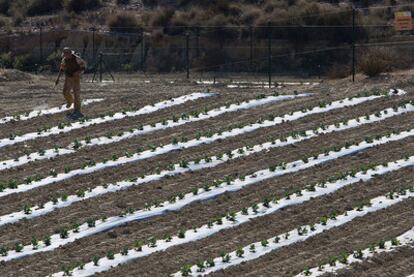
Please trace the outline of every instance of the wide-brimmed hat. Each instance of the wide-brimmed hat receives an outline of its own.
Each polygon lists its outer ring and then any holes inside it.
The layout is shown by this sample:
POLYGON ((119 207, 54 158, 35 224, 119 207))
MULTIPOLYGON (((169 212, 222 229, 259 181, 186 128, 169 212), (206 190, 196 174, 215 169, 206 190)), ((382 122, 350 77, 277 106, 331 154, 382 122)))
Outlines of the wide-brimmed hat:
POLYGON ((62 51, 62 57, 65 53, 69 53, 74 54, 75 52, 68 47, 64 47, 62 51))

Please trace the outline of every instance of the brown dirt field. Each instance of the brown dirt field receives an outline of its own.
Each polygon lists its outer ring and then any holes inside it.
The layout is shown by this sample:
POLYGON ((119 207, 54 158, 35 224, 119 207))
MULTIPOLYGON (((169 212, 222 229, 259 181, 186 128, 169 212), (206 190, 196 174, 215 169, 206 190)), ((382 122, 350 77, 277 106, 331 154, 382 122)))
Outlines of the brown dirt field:
MULTIPOLYGON (((88 135, 93 137, 107 134, 108 129, 115 133, 119 131, 126 131, 129 127, 137 125, 137 121, 141 123, 146 122, 150 123, 154 122, 158 122, 172 115, 174 110, 183 111, 182 109, 177 109, 177 106, 160 112, 160 116, 150 114, 135 118, 126 119, 81 129, 55 136, 40 138, 34 141, 28 141, 24 143, 25 147, 22 151, 21 143, 0 149, 0 155, 12 158, 23 155, 28 151, 31 152, 41 149, 53 148, 56 145, 63 147, 72 142, 77 138, 83 138, 88 135), (58 136, 58 141, 55 140, 58 136)), ((327 101, 331 101, 347 97, 363 90, 352 91, 348 90, 346 91, 340 91, 333 93, 319 93, 318 97, 311 101, 307 98, 295 100, 295 102, 307 102, 309 106, 317 105, 318 102, 323 100, 327 101)), ((233 103, 237 100, 242 100, 251 98, 258 94, 248 90, 241 93, 228 92, 228 89, 220 89, 219 92, 230 97, 229 101, 233 99, 233 103)), ((276 115, 280 115, 293 110, 301 109, 303 106, 296 106, 296 108, 283 105, 281 101, 280 110, 272 112, 276 115)), ((111 99, 111 102, 115 102, 115 108, 107 107, 107 111, 118 111, 127 106, 111 99)), ((51 124, 46 118, 48 126, 56 126, 61 121, 62 115, 55 115, 59 119, 55 124, 51 124)), ((196 101, 199 102, 214 103, 216 99, 206 99, 196 101)), ((43 127, 44 123, 37 123, 35 128, 31 127, 32 131, 36 131, 39 125, 43 127)), ((184 110, 188 111, 192 109, 184 104, 184 110)), ((21 128, 19 128, 19 133, 24 133, 21 128)), ((95 105, 102 106, 102 102, 95 105)), ((45 120, 44 117, 37 120, 45 120)), ((230 118, 231 115, 224 115, 230 118)), ((13 132, 16 130, 12 128, 13 132)), ((203 107, 202 105, 197 107, 203 107)), ((190 93, 190 91, 185 92, 190 93)), ((186 93, 181 93, 181 95, 186 93)))
MULTIPOLYGON (((171 143, 173 137, 179 138, 183 137, 194 138, 197 131, 203 133, 210 130, 216 130, 234 125, 235 120, 241 124, 245 124, 256 121, 262 115, 263 111, 271 111, 280 107, 280 105, 298 105, 297 101, 307 101, 303 99, 297 100, 283 101, 288 103, 282 104, 282 102, 263 106, 262 107, 225 114, 216 118, 189 123, 174 128, 170 128, 145 134, 115 143, 99 146, 92 146, 78 150, 75 154, 67 155, 55 158, 56 162, 50 161, 44 161, 50 166, 61 166, 56 169, 64 170, 63 169, 61 160, 68 160, 74 163, 75 167, 79 167, 80 163, 86 160, 93 158, 97 161, 110 157, 115 153, 121 156, 125 155, 125 151, 135 151, 140 146, 148 149, 148 144, 160 145, 160 143, 165 144, 171 143), (219 127, 221 122, 223 127, 219 127)), ((234 103, 238 100, 233 96, 221 96, 203 100, 209 102, 211 108, 219 107, 228 102, 234 103)), ((188 111, 197 108, 199 109, 205 106, 195 102, 190 105, 180 106, 174 114, 179 115, 184 111, 188 111)), ((120 132, 128 131, 129 128, 138 126, 136 119, 132 118, 119 130, 120 132)), ((115 135, 118 133, 118 127, 102 126, 97 126, 93 127, 105 130, 110 130, 115 135)), ((73 134, 68 133, 67 136, 71 138, 61 146, 64 147, 73 142, 77 137, 73 137, 73 134)), ((156 115, 158 118, 154 121, 145 121, 145 125, 154 122, 160 122, 167 117, 156 115)), ((10 175, 13 171, 22 171, 22 168, 9 169, 7 173, 11 178, 17 178, 10 175)), ((13 149, 20 147, 16 145, 11 149, 7 149, 3 152, 14 154, 13 149)), ((118 126, 124 124, 112 123, 110 125, 118 126)), ((88 132, 89 128, 84 128, 83 132, 88 132)), ((94 137, 93 133, 87 133, 94 137)), ((37 139, 33 143, 39 143, 37 139)), ((83 139, 86 135, 79 137, 83 139)), ((28 172, 32 171, 29 167, 28 172)), ((104 135, 109 132, 105 131, 104 135)), ((36 166, 37 162, 32 165, 36 166)), ((21 167, 26 169, 26 166, 21 167)))
POLYGON ((410 199, 387 209, 366 216, 358 219, 340 228, 336 228, 314 237, 301 244, 294 245, 287 247, 258 259, 252 262, 246 263, 236 268, 219 272, 210 276, 240 276, 241 272, 245 276, 265 276, 269 274, 280 275, 284 274, 297 273, 310 264, 316 265, 337 253, 352 251, 353 249, 366 248, 371 244, 385 238, 389 239, 397 236, 409 229, 414 225, 414 215, 412 212, 414 205, 414 200, 410 199))
MULTIPOLYGON (((227 102, 236 102, 239 98, 246 99, 255 98, 251 95, 247 95, 243 97, 225 94, 215 96, 201 99, 194 101, 187 102, 183 104, 164 109, 154 113, 124 119, 79 129, 69 132, 28 141, 5 147, 0 150, 2 156, 13 158, 20 155, 24 155, 24 152, 22 152, 22 143, 25 146, 23 150, 32 152, 41 149, 53 148, 54 146, 65 147, 76 139, 82 139, 87 136, 96 137, 107 135, 109 129, 114 135, 121 131, 126 131, 131 127, 136 127, 140 124, 149 124, 159 122, 174 115, 179 115, 184 111, 191 111, 198 108, 205 107, 209 109, 215 108, 223 105, 227 102)), ((63 115, 57 115, 58 119, 54 124, 46 123, 50 126, 57 126, 62 120, 63 115)), ((123 111, 118 105, 115 111, 123 111)), ((165 96, 158 99, 161 100, 169 98, 165 96)), ((95 105, 103 105, 106 103, 96 103, 95 105)), ((27 132, 36 132, 36 128, 34 130, 30 130, 27 132)), ((118 103, 121 107, 126 105, 118 103)), ((15 128, 13 127, 10 129, 14 132, 15 128)), ((152 104, 159 101, 151 101, 152 104)), ((48 120, 42 117, 40 120, 48 120)), ((45 124, 39 124, 38 126, 42 126, 45 124)), ((146 105, 146 104, 139 106, 142 107, 146 105)), ((97 115, 93 117, 99 117, 97 115)))
MULTIPOLYGON (((212 237, 189 244, 178 246, 164 252, 158 253, 117 268, 99 276, 123 275, 128 276, 165 276, 169 273, 178 271, 182 265, 199 261, 212 257, 220 256, 220 252, 229 252, 246 245, 289 231, 299 226, 318 222, 318 218, 335 210, 340 214, 348 208, 362 200, 380 195, 385 191, 399 186, 395 184, 383 189, 380 194, 373 193, 371 189, 375 191, 382 182, 373 182, 376 186, 361 192, 359 187, 352 187, 344 189, 332 196, 322 197, 302 205, 288 208, 279 213, 264 217, 230 230, 223 231, 212 237)), ((313 257, 318 256, 318 250, 322 247, 321 253, 325 258, 330 256, 325 252, 330 249, 329 245, 333 238, 350 238, 345 242, 339 239, 343 243, 338 243, 336 249, 343 247, 341 251, 353 249, 351 246, 360 239, 359 243, 376 242, 375 237, 372 241, 367 232, 363 241, 360 236, 353 237, 351 232, 355 230, 356 233, 367 226, 371 227, 371 223, 383 223, 387 217, 380 214, 380 212, 372 216, 375 220, 362 218, 362 222, 367 220, 370 224, 359 224, 352 222, 341 228, 335 228, 342 234, 328 235, 324 233, 327 242, 317 237, 312 238, 305 242, 303 248, 299 243, 297 248, 301 248, 297 252, 286 247, 276 251, 277 258, 260 263, 261 258, 217 275, 222 276, 256 276, 278 276, 282 274, 289 274, 302 269, 301 264, 311 257, 304 254, 302 248, 313 249, 313 245, 320 247, 315 251, 311 251, 313 257), (315 243, 309 242, 315 239, 315 243), (342 235, 343 231, 347 235, 342 235), (258 264, 250 265, 257 262, 258 264)), ((414 218, 412 214, 408 216, 409 210, 414 205, 413 200, 409 200, 400 205, 398 211, 405 212, 405 222, 394 226, 401 228, 412 226, 414 218)), ((386 216, 397 208, 393 207, 389 210, 382 211, 386 216)), ((382 228, 383 234, 389 231, 382 228)), ((266 259, 271 254, 263 257, 266 259)))
POLYGON ((361 263, 356 263, 351 265, 349 269, 343 270, 339 270, 336 275, 330 274, 325 274, 324 277, 335 276, 339 276, 343 277, 350 276, 356 276, 367 277, 371 276, 388 277, 405 277, 413 273, 414 273, 414 250, 413 246, 405 246, 393 251, 390 253, 384 253, 376 254, 372 257, 365 261, 361 263))
MULTIPOLYGON (((52 197, 72 193, 81 188, 92 188, 98 185, 152 172, 182 159, 191 160, 217 154, 243 146, 256 144, 285 135, 292 131, 312 129, 321 123, 330 124, 381 110, 411 99, 413 95, 413 83, 410 78, 379 79, 350 84, 344 80, 327 82, 311 89, 304 87, 288 87, 278 92, 285 93, 313 91, 316 97, 286 101, 157 132, 110 145, 86 148, 73 155, 68 155, 47 161, 41 161, 3 172, 0 179, 22 179, 32 172, 47 174, 52 167, 61 170, 68 164, 73 168, 91 157, 97 162, 114 154, 122 155, 126 151, 135 150, 137 146, 152 143, 169 143, 174 136, 193 138, 197 131, 217 130, 237 124, 251 122, 270 112, 279 115, 308 106, 316 105, 321 100, 329 101, 343 98, 374 87, 387 88, 397 86, 410 92, 407 96, 372 101, 358 106, 309 117, 210 144, 161 155, 141 162, 129 164, 78 177, 23 193, 2 197, 0 215, 20 210, 24 204, 48 202, 52 197)), ((202 225, 218 216, 257 203, 269 196, 283 197, 286 192, 291 192, 345 171, 375 162, 381 163, 396 160, 408 155, 414 155, 414 138, 408 138, 337 159, 315 167, 262 182, 232 193, 226 193, 208 201, 192 204, 178 211, 136 222, 68 244, 55 250, 0 264, 0 276, 42 276, 62 270, 62 266, 80 261, 87 262, 94 256, 103 256, 110 250, 118 252, 138 239, 161 238, 167 233, 176 234, 179 229, 202 225)), ((384 134, 392 130, 400 130, 414 127, 411 113, 359 128, 322 136, 308 141, 231 161, 214 168, 180 175, 78 203, 45 216, 0 227, 0 246, 13 246, 18 241, 28 243, 33 237, 42 238, 62 227, 94 217, 117 215, 127 207, 142 208, 146 202, 166 199, 180 192, 185 192, 228 174, 248 174, 280 161, 291 161, 301 159, 303 155, 321 153, 325 149, 344 144, 348 140, 360 141, 367 136, 384 134)), ((177 271, 185 264, 220 255, 221 251, 232 251, 238 247, 317 221, 319 217, 335 210, 340 214, 363 200, 382 195, 388 191, 412 185, 414 173, 408 168, 375 178, 369 182, 354 184, 336 192, 280 211, 198 241, 169 249, 113 269, 97 276, 163 276, 177 271)), ((365 247, 373 242, 394 237, 414 226, 414 201, 410 199, 385 210, 369 215, 300 243, 273 252, 256 260, 213 274, 219 276, 277 276, 281 274, 297 273, 305 267, 324 262, 330 255, 365 247)), ((103 112, 120 110, 131 105, 140 106, 146 101, 156 102, 157 96, 161 99, 203 90, 207 87, 182 82, 172 85, 160 78, 147 85, 138 81, 127 84, 84 84, 85 97, 106 97, 107 101, 89 106, 88 115, 97 115, 103 112)), ((61 93, 51 96, 50 81, 42 80, 31 84, 12 82, 0 89, 0 115, 31 110, 36 103, 61 104, 61 93), (34 97, 29 103, 26 97, 34 97)), ((51 148, 57 143, 62 146, 87 135, 104 135, 109 129, 114 132, 124 131, 135 125, 139 117, 82 129, 57 136, 26 142, 27 148, 22 150, 22 144, 0 149, 0 157, 17 157, 26 150, 35 151, 40 148, 51 148)), ((258 94, 272 92, 264 89, 228 89, 224 87, 216 87, 210 91, 219 91, 220 98, 199 100, 139 118, 142 123, 156 122, 174 112, 188 112, 197 107, 216 107, 227 101, 233 102, 253 98, 258 94)), ((25 132, 44 122, 60 122, 61 113, 50 118, 43 117, 13 126, 8 124, 5 129, 0 128, 2 138, 5 130, 11 131, 13 127, 25 132)), ((388 258, 379 258, 378 263, 390 269, 387 274, 403 274, 403 264, 388 258)), ((407 261, 406 271, 411 271, 409 255, 399 254, 402 261, 407 261)), ((381 272, 374 265, 368 272, 381 272)), ((351 268, 357 273, 364 270, 351 268)))
MULTIPOLYGON (((28 203, 26 199, 31 199, 31 203, 42 203, 49 200, 53 197, 60 196, 66 194, 73 194, 76 190, 90 188, 105 183, 123 180, 149 171, 154 172, 156 168, 164 168, 172 161, 176 162, 182 159, 193 160, 194 158, 221 153, 225 150, 231 150, 249 144, 255 144, 267 141, 269 136, 280 137, 279 132, 284 131, 285 135, 287 130, 297 130, 295 122, 291 122, 263 130, 242 136, 242 141, 239 136, 226 140, 208 145, 200 146, 159 156, 136 163, 131 163, 114 168, 82 176, 72 178, 65 181, 43 187, 23 193, 8 196, 3 198, 4 203, 9 203, 0 208, 1 213, 7 213, 11 210, 19 209, 28 203), (49 186, 53 186, 53 196, 49 194, 49 186), (139 168, 135 167, 137 163, 141 166, 139 168), (35 196, 28 197, 26 196, 36 194, 35 196)), ((11 179, 16 179, 23 183, 23 179, 28 175, 23 173, 27 171, 47 175, 52 167, 59 171, 63 171, 63 167, 68 166, 75 167, 79 162, 74 165, 68 159, 72 155, 68 155, 51 161, 45 161, 35 162, 34 164, 6 171, 6 180, 11 179), (12 170, 16 174, 9 174, 12 170)), ((349 108, 346 113, 342 110, 335 112, 333 118, 341 114, 341 118, 351 118, 364 115, 359 107, 349 108), (348 116, 352 113, 352 117, 348 116)), ((120 144, 124 147, 113 146, 121 152, 112 151, 112 153, 118 153, 121 155, 128 150, 132 150, 136 148, 129 145, 130 140, 127 140, 120 144)), ((331 118, 331 116, 325 115, 319 115, 314 117, 313 126, 318 126, 320 122, 319 118, 331 118)), ((309 119, 304 119, 304 122, 298 121, 299 128, 308 129, 310 124, 309 119)), ((290 154, 284 148, 272 150, 277 156, 290 154)), ((390 119, 385 122, 390 121, 389 125, 384 123, 384 127, 392 128, 400 117, 396 119, 390 119)), ((402 122, 410 123, 410 113, 401 117, 402 122)), ((369 106, 370 113, 377 111, 390 105, 380 104, 385 105, 379 109, 369 106)), ((304 143, 308 146, 302 149, 311 149, 320 144, 317 142, 313 145, 304 143)), ((98 156, 97 151, 92 151, 96 148, 87 148, 88 154, 92 153, 98 156)), ((327 137, 334 136, 341 141, 341 135, 337 134, 332 134, 327 137)), ((351 130, 347 131, 356 134, 361 131, 351 130)), ((249 159, 255 161, 258 154, 249 159)), ((360 141, 366 136, 358 136, 360 141)), ((83 161, 87 161, 90 156, 86 156, 83 161)), ((109 152, 106 157, 111 157, 109 152)), ((365 126, 362 130, 371 126, 365 126)), ((296 145, 290 147, 294 149, 296 145)), ((108 147, 110 152, 112 148, 108 147)))
MULTIPOLYGON (((6 264, 6 268, 16 263, 17 268, 28 262, 36 260, 37 268, 41 268, 39 262, 46 260, 46 256, 51 257, 47 259, 48 269, 57 257, 56 263, 63 261, 78 261, 82 255, 85 261, 95 255, 104 255, 109 250, 119 251, 126 245, 132 245, 135 239, 147 239, 151 236, 161 237, 167 233, 176 233, 181 228, 190 228, 195 225, 201 225, 211 219, 230 210, 235 211, 260 201, 265 197, 271 195, 283 196, 284 192, 302 187, 315 179, 320 180, 315 174, 314 169, 296 173, 292 176, 281 177, 265 182, 258 186, 251 186, 239 192, 224 195, 213 200, 204 203, 194 204, 178 212, 171 213, 161 217, 153 218, 143 221, 131 223, 126 227, 121 227, 108 232, 80 240, 73 244, 62 247, 62 256, 57 254, 58 250, 29 257, 21 261, 10 262, 6 264), (291 180, 305 180, 299 186, 291 180), (64 252, 69 253, 70 257, 65 256, 64 252), (197 217, 191 216, 196 213, 197 217)), ((337 193, 316 199, 303 205, 283 209, 281 213, 270 215, 277 217, 274 227, 268 228, 269 219, 265 217, 254 220, 250 223, 241 226, 233 230, 224 231, 210 238, 212 241, 225 239, 231 248, 236 242, 243 243, 243 237, 248 231, 243 228, 254 228, 254 233, 250 239, 259 240, 257 223, 264 228, 263 238, 268 238, 270 230, 276 230, 277 226, 282 226, 281 221, 290 224, 285 231, 292 229, 300 223, 304 224, 313 222, 319 217, 333 210, 341 210, 331 206, 322 212, 321 208, 325 202, 336 201, 342 205, 342 209, 347 209, 365 199, 381 195, 393 189, 397 189, 407 185, 412 177, 409 170, 403 170, 378 178, 370 185, 363 184, 362 193, 360 184, 345 188, 343 193, 337 193), (308 220, 303 211, 313 212, 314 216, 308 220), (359 192, 358 196, 347 191, 349 190, 359 192), (297 221, 290 218, 292 214, 297 216, 297 221), (228 236, 223 237, 223 233, 231 232, 228 236), (294 210, 288 215, 283 213, 289 211, 294 210), (283 221, 283 218, 289 218, 289 221, 283 221), (350 200, 345 201, 348 196, 350 200)), ((333 169, 323 170, 329 177, 341 168, 341 164, 354 165, 351 160, 360 160, 355 164, 361 164, 361 157, 353 157, 348 161, 337 161, 333 169)), ((193 249, 193 254, 186 256, 200 259, 197 249, 202 246, 196 245, 181 246, 188 250, 193 249)), ((393 148, 386 152, 387 160, 398 159, 391 154, 397 151, 393 148)), ((362 161, 369 162, 382 157, 374 158, 370 153, 363 156, 362 161)), ((149 264, 153 265, 153 260, 151 255, 149 264)), ((171 259, 181 264, 184 261, 171 259)), ((153 273, 153 276, 166 276, 153 273)), ((136 268, 142 268, 140 262, 136 268)), ((161 268, 167 266, 163 264, 161 268)))
MULTIPOLYGON (((396 129, 403 130, 412 127, 411 119, 411 115, 403 115, 402 117, 392 118, 384 121, 382 125, 369 124, 357 129, 352 129, 347 131, 320 136, 311 140, 287 147, 275 148, 266 153, 259 153, 243 158, 234 160, 214 168, 185 174, 182 176, 173 177, 154 184, 148 184, 129 189, 118 193, 108 195, 87 201, 93 207, 100 206, 99 213, 101 217, 104 211, 109 212, 108 208, 111 210, 110 214, 118 214, 126 207, 142 207, 145 202, 162 199, 167 199, 171 196, 179 192, 187 192, 196 186, 200 186, 207 181, 227 175, 236 173, 245 175, 269 166, 273 163, 281 161, 290 161, 301 159, 306 152, 308 155, 321 152, 316 146, 320 147, 319 149, 326 149, 331 148, 337 145, 344 144, 343 140, 354 141, 361 141, 369 135, 376 134, 384 134, 398 122, 400 126, 396 129), (111 204, 105 209, 102 203, 115 203, 117 208, 114 210, 113 204, 111 204), (261 163, 256 162, 260 157, 261 163), (178 182, 181 187, 176 187, 178 182), (140 194, 140 199, 135 197, 140 194), (274 157, 278 157, 275 161, 274 157)), ((73 194, 74 188, 84 184, 84 180, 90 176, 84 176, 67 180, 67 181, 43 187, 23 193, 11 195, 3 198, 4 205, 1 209, 3 215, 20 209, 28 203, 26 199, 32 199, 33 203, 42 203, 59 194, 56 194, 56 187, 62 185, 65 189, 69 188, 73 194), (49 186, 52 186, 54 190, 53 194, 46 194, 50 190, 49 186)), ((143 172, 147 172, 161 165, 162 169, 168 164, 161 162, 173 160, 175 154, 175 161, 184 158, 191 158, 194 154, 193 150, 189 149, 178 153, 179 157, 174 153, 167 155, 167 158, 161 156, 138 164, 145 164, 146 168, 143 172), (182 153, 188 156, 181 157, 182 153)), ((207 151, 204 149, 210 146, 203 146, 201 150, 196 149, 200 156, 207 151)), ((228 145, 227 149, 233 149, 235 145, 228 145)), ((119 173, 119 167, 109 171, 115 171, 119 173)), ((79 221, 79 213, 75 212, 76 216, 79 221)), ((58 222, 62 223, 61 215, 58 222)), ((87 210, 82 207, 83 213, 87 210)), ((108 175, 109 182, 111 175, 108 175)), ((222 150, 223 145, 219 145, 222 150)), ((66 189, 65 193, 69 193, 66 189)))

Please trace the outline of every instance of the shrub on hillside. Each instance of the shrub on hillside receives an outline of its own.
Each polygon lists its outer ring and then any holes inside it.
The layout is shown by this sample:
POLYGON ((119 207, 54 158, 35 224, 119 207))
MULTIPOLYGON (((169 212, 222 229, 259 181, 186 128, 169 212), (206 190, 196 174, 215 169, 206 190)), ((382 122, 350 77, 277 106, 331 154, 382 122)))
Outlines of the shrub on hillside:
POLYGON ((370 77, 374 77, 384 72, 391 70, 392 64, 397 60, 393 53, 386 48, 374 48, 364 52, 360 59, 359 66, 360 71, 366 75, 370 77))
POLYGON ((4 53, 0 55, 0 68, 11 68, 13 64, 13 60, 10 52, 6 53, 4 53))
POLYGON ((350 65, 346 64, 342 64, 336 63, 338 64, 333 64, 329 69, 326 74, 328 78, 333 79, 339 79, 347 77, 351 74, 351 69, 350 65))
POLYGON ((26 12, 29 16, 39 15, 49 13, 63 8, 61 0, 31 0, 28 4, 26 12))
POLYGON ((34 68, 29 68, 31 63, 31 58, 30 54, 22 54, 24 55, 15 56, 13 63, 13 68, 16 69, 23 71, 32 69, 34 68))
POLYGON ((84 10, 92 9, 96 8, 100 6, 100 0, 64 0, 64 7, 66 11, 71 12, 80 12, 84 10))
POLYGON ((129 33, 140 32, 142 31, 142 27, 138 22, 135 17, 131 15, 126 15, 120 14, 118 15, 112 16, 108 18, 107 24, 110 30, 114 32, 120 32, 129 33))
POLYGON ((0 0, 0 14, 8 15, 8 11, 9 11, 11 5, 11 1, 9 0, 0 0))
POLYGON ((159 9, 153 12, 151 16, 150 23, 153 26, 167 26, 174 15, 175 11, 174 9, 166 8, 164 9, 159 9))

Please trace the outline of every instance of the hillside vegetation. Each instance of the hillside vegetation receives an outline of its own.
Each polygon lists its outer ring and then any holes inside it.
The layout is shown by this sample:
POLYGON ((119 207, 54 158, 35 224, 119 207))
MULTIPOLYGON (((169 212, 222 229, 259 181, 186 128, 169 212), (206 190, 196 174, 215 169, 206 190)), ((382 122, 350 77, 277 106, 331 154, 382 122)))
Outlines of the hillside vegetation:
MULTIPOLYGON (((292 56, 275 61, 274 70, 284 70, 310 69, 315 75, 321 65, 331 74, 345 76, 349 74, 350 53, 348 46, 352 41, 352 6, 357 6, 355 39, 360 43, 386 41, 393 41, 397 34, 392 26, 395 11, 412 9, 412 6, 402 6, 410 2, 405 0, 355 1, 279 0, 176 0, 27 0, 0 0, 0 28, 7 31, 16 31, 36 30, 40 25, 44 28, 61 27, 78 30, 96 28, 101 31, 136 34, 132 39, 139 41, 143 30, 148 38, 146 57, 147 68, 156 71, 169 71, 185 68, 185 54, 182 48, 185 33, 189 32, 194 43, 194 37, 199 36, 199 49, 192 62, 193 67, 220 69, 217 65, 250 58, 249 41, 253 34, 255 47, 254 57, 263 57, 267 54, 268 23, 273 26, 271 36, 280 43, 277 49, 273 49, 273 55, 286 54, 288 49, 292 56), (297 56, 296 52, 311 51, 330 47, 344 47, 343 49, 305 56, 297 56), (253 25, 253 33, 248 27, 253 25), (389 6, 400 6, 396 8, 389 6)), ((367 72, 378 72, 390 69, 389 61, 395 61, 398 57, 396 49, 375 49, 373 55, 381 59, 381 64, 372 66, 370 60, 361 60, 358 66, 369 68, 367 72)), ((267 67, 267 60, 257 60, 254 67, 254 71, 264 71, 267 67)), ((238 65, 238 70, 246 71, 252 70, 252 65, 248 63, 238 65)), ((363 48, 359 53, 368 53, 363 48)))

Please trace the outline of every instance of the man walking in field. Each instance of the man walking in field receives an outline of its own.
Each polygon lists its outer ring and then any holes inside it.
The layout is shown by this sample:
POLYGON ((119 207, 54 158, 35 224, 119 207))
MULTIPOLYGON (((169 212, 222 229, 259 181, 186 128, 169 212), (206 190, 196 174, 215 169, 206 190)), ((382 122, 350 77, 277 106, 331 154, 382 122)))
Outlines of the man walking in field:
POLYGON ((74 105, 74 112, 68 115, 69 118, 75 120, 84 116, 81 112, 80 86, 81 75, 84 71, 86 67, 85 61, 78 56, 70 48, 66 47, 63 49, 62 60, 58 77, 55 83, 57 85, 59 82, 60 77, 63 72, 65 73, 65 80, 63 90, 63 94, 65 99, 67 103, 67 108, 70 108, 73 103, 74 105), (70 92, 73 91, 73 94, 70 92))

